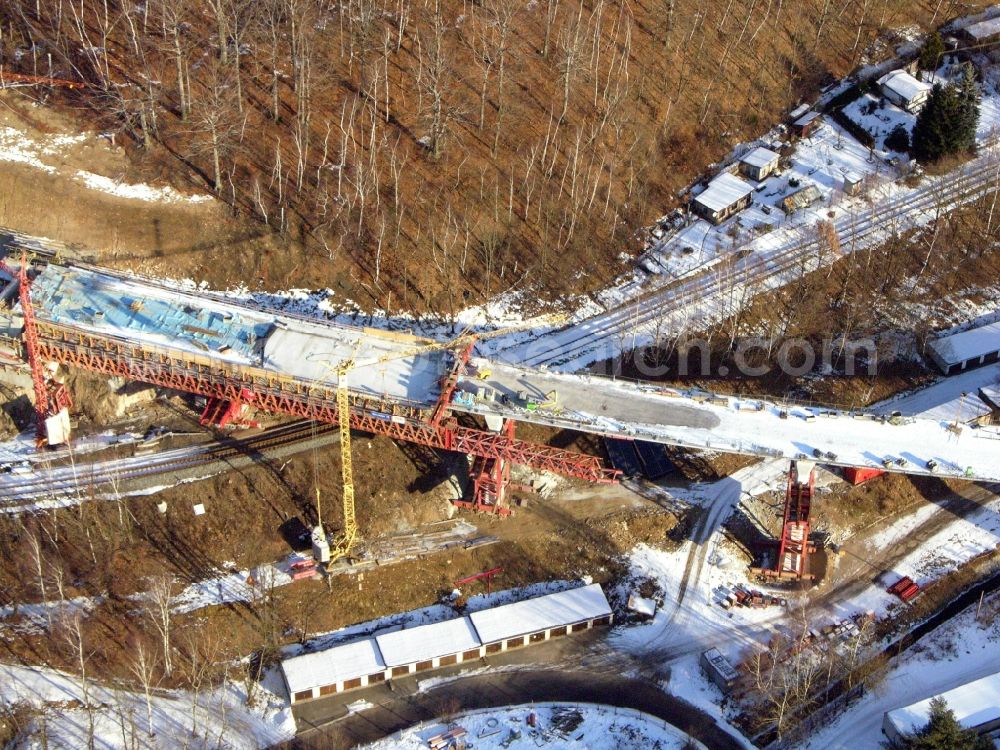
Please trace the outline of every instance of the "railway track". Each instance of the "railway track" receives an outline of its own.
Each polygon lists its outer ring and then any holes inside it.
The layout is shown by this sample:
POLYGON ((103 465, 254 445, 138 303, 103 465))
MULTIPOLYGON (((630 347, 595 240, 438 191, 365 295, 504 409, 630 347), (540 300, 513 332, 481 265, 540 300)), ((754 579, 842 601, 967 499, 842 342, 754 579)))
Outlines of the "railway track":
MULTIPOLYGON (((243 439, 227 439, 221 442, 169 450, 157 453, 144 453, 81 465, 72 463, 41 468, 31 475, 0 474, 0 509, 15 510, 27 503, 43 500, 57 503, 64 498, 106 494, 121 489, 124 484, 138 480, 192 469, 247 456, 252 457, 262 452, 307 441, 336 431, 337 427, 303 420, 269 429, 260 434, 243 439)), ((135 443, 136 448, 141 448, 143 443, 135 443)))
MULTIPOLYGON (((703 325, 715 317, 724 317, 727 307, 725 300, 736 284, 749 283, 762 290, 778 287, 803 271, 820 267, 819 240, 805 236, 810 230, 803 227, 786 248, 771 252, 764 249, 737 258, 734 253, 689 277, 668 281, 620 306, 559 330, 546 334, 527 344, 515 345, 500 351, 500 357, 514 363, 529 366, 573 364, 573 369, 618 355, 625 346, 623 340, 643 326, 676 332, 696 321, 703 325)), ((991 151, 955 171, 917 190, 892 195, 858 215, 840 215, 834 224, 843 254, 870 247, 895 233, 919 226, 921 216, 936 208, 952 208, 970 201, 995 187, 1000 171, 995 155, 991 151)), ((768 244, 765 235, 746 245, 744 250, 768 244)))

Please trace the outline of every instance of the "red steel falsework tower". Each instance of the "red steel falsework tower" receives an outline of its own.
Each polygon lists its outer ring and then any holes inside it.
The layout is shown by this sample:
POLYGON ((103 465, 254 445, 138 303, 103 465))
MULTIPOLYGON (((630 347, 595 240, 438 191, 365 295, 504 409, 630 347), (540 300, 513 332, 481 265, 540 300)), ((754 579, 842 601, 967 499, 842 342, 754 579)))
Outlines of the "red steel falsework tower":
POLYGON ((22 254, 20 265, 16 272, 4 262, 0 260, 0 268, 18 282, 18 290, 23 319, 23 338, 31 373, 35 398, 36 426, 36 441, 39 446, 46 444, 48 439, 47 422, 49 418, 55 416, 63 409, 71 407, 71 398, 64 385, 54 380, 46 378, 43 361, 39 349, 39 342, 34 311, 30 297, 30 286, 29 267, 26 254, 22 254))

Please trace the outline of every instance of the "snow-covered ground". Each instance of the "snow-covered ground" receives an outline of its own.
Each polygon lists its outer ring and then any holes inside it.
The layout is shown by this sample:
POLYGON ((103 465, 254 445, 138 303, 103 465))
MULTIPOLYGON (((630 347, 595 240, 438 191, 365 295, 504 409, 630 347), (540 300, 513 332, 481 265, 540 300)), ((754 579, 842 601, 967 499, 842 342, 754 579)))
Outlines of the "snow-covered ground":
POLYGON ((363 746, 363 750, 425 750, 428 739, 457 728, 464 731, 465 742, 479 750, 493 750, 497 748, 516 750, 544 747, 554 750, 630 750, 634 748, 655 748, 659 750, 681 750, 688 747, 699 748, 705 747, 676 728, 655 717, 633 710, 586 703, 538 703, 461 713, 447 723, 431 723, 408 729, 391 737, 363 746))
MULTIPOLYGON (((892 665, 884 682, 801 745, 801 750, 855 750, 859 748, 877 748, 882 739, 881 726, 884 713, 919 701, 969 682, 1000 671, 1000 619, 992 618, 992 622, 984 625, 975 621, 975 606, 923 639, 892 665)), ((996 605, 996 595, 987 603, 986 612, 996 605)))
POLYGON ((66 621, 75 616, 85 616, 103 601, 103 597, 76 597, 67 600, 35 603, 22 603, 0 607, 0 634, 38 634, 46 632, 52 624, 66 621))
MULTIPOLYGON (((995 549, 1000 543, 1000 496, 994 496, 992 500, 962 517, 953 519, 949 524, 879 577, 877 582, 868 586, 861 592, 839 601, 828 613, 835 619, 858 613, 870 613, 883 617, 902 606, 897 598, 887 592, 886 587, 907 575, 923 587, 960 568, 975 557, 995 549)), ((927 504, 870 538, 866 543, 873 552, 885 549, 906 538, 908 534, 940 510, 935 504, 927 504)))
POLYGON ((760 609, 739 608, 724 610, 718 602, 737 586, 747 584, 746 568, 734 562, 721 533, 722 525, 743 500, 780 489, 786 483, 787 461, 772 459, 756 463, 715 482, 694 487, 688 497, 705 509, 705 528, 696 540, 686 542, 676 550, 668 551, 640 543, 629 555, 630 573, 617 592, 618 599, 625 600, 637 582, 651 578, 662 592, 662 604, 651 621, 641 624, 620 626, 613 629, 608 641, 617 649, 646 658, 658 658, 665 661, 716 646, 731 660, 737 660, 747 647, 768 641, 770 625, 779 621, 787 612, 775 607, 760 609))
MULTIPOLYGON (((85 134, 56 134, 47 136, 41 140, 34 140, 16 128, 0 126, 0 161, 23 164, 50 174, 56 174, 60 169, 47 162, 52 161, 58 162, 69 150, 97 136, 85 134)), ((149 202, 186 203, 201 203, 213 200, 210 195, 186 195, 168 186, 156 187, 141 183, 127 183, 80 169, 73 175, 75 180, 89 188, 124 198, 149 202)))
POLYGON ((459 388, 478 393, 484 382, 497 393, 510 397, 507 404, 480 399, 472 403, 454 402, 454 410, 496 415, 590 433, 648 440, 695 448, 791 459, 816 457, 831 465, 882 468, 888 458, 891 470, 988 480, 1000 480, 1000 464, 995 459, 1000 432, 995 426, 955 432, 948 421, 910 417, 900 420, 882 420, 872 413, 852 414, 837 410, 707 394, 621 380, 528 369, 485 360, 474 360, 482 377, 460 379, 459 388), (517 393, 525 392, 537 402, 553 402, 548 394, 556 393, 555 406, 526 410, 517 393))
MULTIPOLYGON (((916 116, 878 96, 870 94, 865 94, 849 104, 843 110, 844 114, 863 129, 874 137, 877 149, 881 152, 886 152, 885 139, 893 130, 901 126, 909 136, 916 121, 916 116)), ((905 154, 898 154, 902 158, 906 158, 905 154)))
POLYGON ((72 749, 87 747, 91 713, 94 719, 94 750, 133 750, 137 748, 187 748, 197 750, 216 748, 257 750, 292 738, 296 730, 290 709, 273 685, 263 685, 256 691, 254 707, 248 706, 245 692, 235 682, 198 693, 182 690, 153 689, 148 703, 143 693, 94 682, 84 685, 77 677, 51 669, 0 664, 0 702, 7 706, 23 704, 45 712, 44 728, 35 720, 31 727, 32 739, 25 747, 72 749))
POLYGON ((118 197, 149 202, 176 202, 203 203, 213 200, 211 195, 185 195, 168 186, 162 187, 155 187, 141 183, 127 183, 90 172, 81 170, 76 173, 75 177, 89 188, 110 194, 118 197))

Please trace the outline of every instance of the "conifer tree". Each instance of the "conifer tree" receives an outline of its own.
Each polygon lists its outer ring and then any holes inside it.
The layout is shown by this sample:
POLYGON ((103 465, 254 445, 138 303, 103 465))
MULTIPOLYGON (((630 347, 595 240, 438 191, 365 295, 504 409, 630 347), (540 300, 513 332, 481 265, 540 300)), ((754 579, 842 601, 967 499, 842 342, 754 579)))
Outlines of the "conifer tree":
POLYGON ((953 711, 942 697, 936 697, 930 702, 928 723, 913 735, 905 739, 901 746, 902 750, 992 750, 994 743, 985 736, 980 736, 973 732, 962 728, 953 711))
POLYGON ((939 33, 933 32, 925 41, 919 53, 918 60, 918 69, 925 71, 934 71, 938 66, 941 58, 946 50, 942 39, 939 33))
POLYGON ((966 67, 959 82, 946 85, 935 84, 928 100, 918 116, 912 135, 912 153, 917 160, 923 162, 935 161, 947 155, 974 151, 976 142, 976 132, 979 116, 979 90, 972 69, 966 67))

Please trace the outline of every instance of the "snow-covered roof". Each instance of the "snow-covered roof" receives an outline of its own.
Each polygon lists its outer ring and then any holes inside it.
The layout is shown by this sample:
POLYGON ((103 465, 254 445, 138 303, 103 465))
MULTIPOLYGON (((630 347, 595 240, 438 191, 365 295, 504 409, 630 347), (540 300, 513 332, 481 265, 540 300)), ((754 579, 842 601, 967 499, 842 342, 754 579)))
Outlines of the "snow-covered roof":
POLYGON ((973 393, 964 396, 960 395, 950 400, 935 406, 921 413, 921 417, 950 422, 970 423, 988 415, 993 412, 991 408, 973 393))
POLYGON ((940 361, 949 366, 973 359, 992 352, 1000 350, 1000 320, 969 330, 938 338, 930 342, 929 346, 940 361))
POLYGON ((469 617, 484 644, 497 642, 509 638, 605 616, 611 614, 610 606, 599 583, 473 613, 469 617))
POLYGON ((375 639, 360 640, 332 648, 289 658, 281 663, 287 685, 291 693, 302 691, 364 676, 383 671, 386 667, 375 639))
POLYGON ((803 103, 793 109, 788 115, 790 119, 794 121, 801 117, 805 114, 810 111, 811 107, 808 103, 803 103))
POLYGON ((652 617, 655 615, 656 607, 656 601, 651 598, 645 598, 633 593, 629 598, 627 605, 629 610, 645 616, 652 617))
POLYGON ((795 125, 800 127, 808 124, 821 117, 821 112, 810 111, 793 122, 795 125))
POLYGON ((722 654, 718 649, 714 647, 702 653, 704 657, 721 676, 728 681, 732 681, 739 678, 739 674, 733 666, 722 654))
POLYGON ((921 95, 930 91, 932 87, 928 84, 917 79, 905 70, 899 69, 890 72, 878 79, 879 86, 889 89, 908 102, 921 95))
POLYGON ((390 667, 415 663, 476 648, 481 645, 476 633, 467 617, 394 631, 376 636, 376 640, 386 665, 390 667))
POLYGON ((995 408, 1000 408, 1000 385, 993 385, 989 386, 984 386, 979 389, 979 395, 987 404, 995 408))
POLYGON ((786 213, 790 213, 801 208, 808 206, 820 199, 822 196, 816 185, 808 185, 785 197, 781 203, 782 208, 786 213))
POLYGON ((721 211, 736 203, 753 192, 753 186, 738 177, 726 172, 713 179, 705 190, 693 199, 713 211, 721 211))
POLYGON ((1000 33, 1000 17, 981 21, 966 27, 964 31, 969 37, 978 41, 990 39, 1000 33))
POLYGON ((779 154, 765 147, 757 147, 741 158, 741 162, 756 168, 762 168, 774 162, 779 158, 779 154))
MULTIPOLYGON (((958 687, 940 695, 954 712, 959 723, 968 730, 1000 718, 1000 673, 996 673, 958 687)), ((933 697, 889 712, 885 714, 900 733, 912 733, 923 727, 928 721, 930 703, 933 697)))

